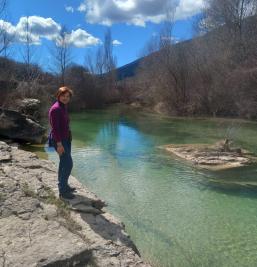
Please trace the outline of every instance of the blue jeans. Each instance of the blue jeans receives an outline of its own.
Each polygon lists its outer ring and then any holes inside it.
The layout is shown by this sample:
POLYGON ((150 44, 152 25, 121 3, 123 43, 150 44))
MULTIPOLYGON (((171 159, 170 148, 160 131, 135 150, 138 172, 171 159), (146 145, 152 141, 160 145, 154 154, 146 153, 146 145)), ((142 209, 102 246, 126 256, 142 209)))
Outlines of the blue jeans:
MULTIPOLYGON (((63 193, 67 192, 68 182, 69 177, 71 173, 71 171, 73 167, 73 161, 71 155, 71 141, 69 140, 63 140, 61 141, 65 151, 61 156, 59 156, 60 159, 58 173, 58 183, 59 193, 63 193)), ((56 143, 55 145, 55 151, 57 148, 56 143)))

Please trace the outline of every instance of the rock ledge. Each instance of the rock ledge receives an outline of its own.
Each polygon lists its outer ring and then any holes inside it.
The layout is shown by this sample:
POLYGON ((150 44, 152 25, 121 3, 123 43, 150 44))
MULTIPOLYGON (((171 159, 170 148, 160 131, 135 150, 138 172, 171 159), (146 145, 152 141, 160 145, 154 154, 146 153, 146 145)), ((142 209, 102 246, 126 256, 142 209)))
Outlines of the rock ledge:
POLYGON ((142 261, 136 248, 124 229, 124 225, 110 214, 104 211, 105 203, 95 195, 89 191, 72 176, 70 183, 78 189, 77 197, 73 200, 66 203, 58 199, 58 191, 56 183, 56 167, 51 161, 38 159, 37 155, 10 146, 3 142, 0 142, 0 261, 0 266, 11 267, 46 266, 50 267, 87 266, 133 266, 144 267, 151 266, 142 261))

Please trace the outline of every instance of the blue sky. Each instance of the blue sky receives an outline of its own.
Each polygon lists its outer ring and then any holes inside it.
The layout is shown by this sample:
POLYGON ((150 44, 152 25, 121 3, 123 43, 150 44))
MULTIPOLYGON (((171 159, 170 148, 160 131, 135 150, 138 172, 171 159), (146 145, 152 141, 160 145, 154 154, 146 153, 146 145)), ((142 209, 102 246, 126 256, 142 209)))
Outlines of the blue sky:
POLYGON ((34 61, 39 63, 45 69, 50 69, 51 55, 48 50, 54 43, 60 30, 61 25, 65 25, 69 33, 69 41, 72 48, 73 62, 80 64, 84 64, 86 53, 93 54, 102 43, 107 28, 111 27, 112 37, 115 42, 113 52, 117 59, 117 65, 121 66, 133 61, 140 57, 142 49, 150 38, 159 32, 166 17, 165 13, 168 5, 172 5, 176 22, 173 31, 173 36, 178 40, 184 40, 192 37, 192 23, 204 4, 204 0, 9 0, 6 16, 2 18, 2 25, 8 25, 7 30, 9 34, 15 33, 15 38, 13 48, 10 56, 21 61, 22 61, 22 50, 24 39, 24 17, 28 17, 31 28, 34 51, 34 61))

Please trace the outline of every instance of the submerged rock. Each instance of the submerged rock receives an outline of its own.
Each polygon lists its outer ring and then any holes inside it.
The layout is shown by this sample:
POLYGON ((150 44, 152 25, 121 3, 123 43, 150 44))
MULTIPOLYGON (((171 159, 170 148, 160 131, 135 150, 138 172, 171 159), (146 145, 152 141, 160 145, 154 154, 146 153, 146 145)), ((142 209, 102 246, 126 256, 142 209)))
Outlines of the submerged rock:
MULTIPOLYGON (((222 171, 229 170, 235 168, 243 167, 252 165, 257 164, 257 157, 248 151, 241 149, 231 147, 224 149, 223 142, 219 142, 213 145, 201 144, 190 144, 178 145, 172 144, 159 147, 171 153, 180 159, 184 160, 190 164, 197 168, 209 170, 214 171, 222 171)), ((231 192, 233 191, 237 192, 243 190, 247 191, 256 192, 257 190, 257 179, 241 176, 240 177, 236 176, 231 177, 226 175, 226 172, 223 172, 213 176, 208 175, 203 178, 195 177, 196 181, 201 184, 219 190, 223 190, 231 192)))
POLYGON ((192 163, 197 167, 212 170, 220 170, 233 168, 238 167, 248 166, 252 164, 257 163, 257 158, 251 153, 249 151, 238 148, 230 148, 222 146, 218 143, 212 146, 205 144, 191 144, 179 145, 171 144, 163 146, 166 151, 171 152, 177 156, 188 161, 192 163))
POLYGON ((0 265, 8 267, 49 266, 120 266, 145 267, 150 265, 143 262, 134 244, 124 230, 124 225, 115 218, 104 209, 105 203, 81 184, 75 177, 70 177, 70 184, 76 187, 78 192, 75 199, 65 202, 61 201, 58 197, 56 165, 47 160, 40 160, 35 154, 12 147, 0 141, 0 235, 1 239, 0 246, 0 265))

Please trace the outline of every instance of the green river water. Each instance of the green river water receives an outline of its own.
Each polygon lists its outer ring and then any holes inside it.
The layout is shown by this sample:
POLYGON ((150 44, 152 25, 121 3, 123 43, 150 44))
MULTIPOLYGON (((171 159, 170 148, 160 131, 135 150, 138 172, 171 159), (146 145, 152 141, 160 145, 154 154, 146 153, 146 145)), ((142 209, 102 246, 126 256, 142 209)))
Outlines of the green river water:
MULTIPOLYGON (((257 266, 257 195, 254 191, 225 189, 214 187, 209 181, 215 179, 238 180, 244 179, 257 180, 257 166, 216 172, 200 170, 160 149, 160 145, 172 143, 182 144, 191 143, 213 143, 227 136, 232 137, 237 144, 257 154, 257 123, 236 120, 210 119, 189 119, 169 118, 137 111, 122 107, 115 107, 104 110, 84 112, 77 114, 71 114, 71 126, 73 134, 72 152, 74 163, 73 174, 92 191, 108 203, 108 210, 125 223, 127 231, 138 248, 143 258, 155 266, 177 266, 181 267, 202 266, 207 267, 211 266, 230 267, 257 266)), ((58 162, 57 154, 52 150, 46 147, 48 158, 58 162)))

